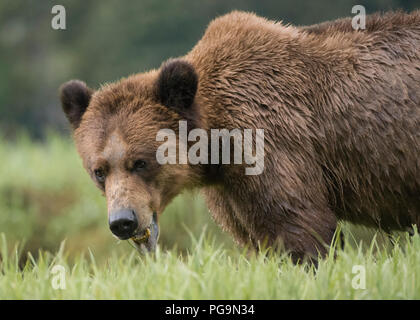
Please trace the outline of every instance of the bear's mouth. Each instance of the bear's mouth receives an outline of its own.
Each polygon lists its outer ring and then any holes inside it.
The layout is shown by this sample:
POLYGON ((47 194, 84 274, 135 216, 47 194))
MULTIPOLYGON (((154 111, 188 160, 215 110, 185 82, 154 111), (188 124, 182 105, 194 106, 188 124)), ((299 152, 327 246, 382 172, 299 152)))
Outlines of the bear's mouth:
POLYGON ((157 215, 154 211, 152 221, 150 225, 145 229, 141 233, 140 231, 128 240, 139 252, 143 254, 152 251, 154 251, 156 247, 159 234, 159 227, 157 221, 157 215))
POLYGON ((138 245, 139 245, 147 241, 149 238, 151 234, 150 227, 146 228, 142 235, 137 234, 130 239, 132 240, 138 245))

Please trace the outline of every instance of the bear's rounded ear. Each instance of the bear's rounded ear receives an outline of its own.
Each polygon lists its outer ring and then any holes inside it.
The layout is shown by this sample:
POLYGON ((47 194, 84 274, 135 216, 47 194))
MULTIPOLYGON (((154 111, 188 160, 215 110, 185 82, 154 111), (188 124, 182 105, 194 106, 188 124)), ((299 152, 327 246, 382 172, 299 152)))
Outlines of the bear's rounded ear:
POLYGON ((93 91, 84 82, 77 80, 72 80, 63 84, 59 89, 60 93, 60 98, 62 105, 63 110, 73 129, 77 129, 80 124, 81 119, 89 104, 93 91))
POLYGON ((189 108, 193 103, 198 85, 198 76, 193 66, 185 60, 179 59, 170 59, 162 65, 156 84, 156 92, 158 100, 163 105, 181 112, 189 108))

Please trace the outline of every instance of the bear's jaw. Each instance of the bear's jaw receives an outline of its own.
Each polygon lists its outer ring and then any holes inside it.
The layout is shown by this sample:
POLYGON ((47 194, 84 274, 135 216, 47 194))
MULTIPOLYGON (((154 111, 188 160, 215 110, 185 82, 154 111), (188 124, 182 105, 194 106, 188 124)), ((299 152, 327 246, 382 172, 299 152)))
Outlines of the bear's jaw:
POLYGON ((153 212, 153 218, 151 224, 142 232, 137 232, 134 236, 129 239, 129 242, 142 254, 155 250, 157 243, 159 235, 159 227, 157 221, 157 214, 153 212))
POLYGON ((149 238, 151 234, 150 229, 150 227, 149 227, 144 231, 143 235, 136 235, 130 239, 132 240, 132 241, 138 245, 139 245, 147 241, 149 238))

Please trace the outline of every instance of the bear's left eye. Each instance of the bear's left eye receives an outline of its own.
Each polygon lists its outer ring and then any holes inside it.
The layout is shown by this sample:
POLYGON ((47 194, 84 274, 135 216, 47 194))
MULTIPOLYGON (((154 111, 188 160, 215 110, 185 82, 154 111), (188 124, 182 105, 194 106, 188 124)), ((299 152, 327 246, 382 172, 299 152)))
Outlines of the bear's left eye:
POLYGON ((94 170, 94 173, 96 178, 99 183, 104 183, 105 181, 106 175, 104 170, 100 168, 101 169, 98 169, 94 170))
POLYGON ((145 161, 143 160, 136 160, 133 165, 133 166, 132 170, 135 171, 140 171, 144 169, 147 165, 145 161))

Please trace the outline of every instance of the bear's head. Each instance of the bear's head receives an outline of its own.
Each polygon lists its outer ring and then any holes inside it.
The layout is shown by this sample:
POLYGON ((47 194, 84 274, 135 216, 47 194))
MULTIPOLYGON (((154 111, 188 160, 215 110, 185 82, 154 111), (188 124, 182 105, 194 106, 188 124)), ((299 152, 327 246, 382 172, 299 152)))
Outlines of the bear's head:
POLYGON ((63 84, 60 89, 62 107, 73 130, 75 143, 85 168, 97 186, 106 197, 107 201, 109 226, 113 234, 120 239, 133 239, 140 249, 149 251, 155 248, 159 232, 158 218, 168 203, 184 189, 195 184, 199 174, 187 164, 160 165, 156 158, 157 148, 163 143, 156 139, 158 131, 162 129, 170 129, 177 133, 180 120, 187 120, 188 126, 196 126, 199 118, 195 99, 198 83, 198 76, 193 66, 184 60, 174 59, 164 63, 160 69, 132 76, 115 83, 105 85, 97 91, 88 88, 84 82, 75 80, 63 84))

